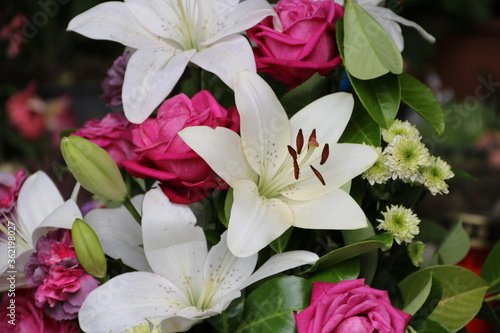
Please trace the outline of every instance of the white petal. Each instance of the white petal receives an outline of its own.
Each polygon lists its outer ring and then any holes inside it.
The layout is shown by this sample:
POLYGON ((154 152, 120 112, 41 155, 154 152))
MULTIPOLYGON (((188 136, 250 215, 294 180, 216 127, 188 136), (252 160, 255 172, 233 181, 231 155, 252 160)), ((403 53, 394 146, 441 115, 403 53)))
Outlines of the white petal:
POLYGON ((254 0, 250 1, 240 1, 239 3, 231 0, 230 7, 221 8, 217 1, 199 1, 201 11, 205 17, 215 17, 215 20, 210 20, 206 29, 207 39, 202 45, 207 45, 232 34, 236 34, 246 30, 254 26, 266 17, 271 15, 276 16, 276 12, 266 0, 254 0))
MULTIPOLYGON (((24 266, 29 260, 33 252, 33 249, 23 251, 21 248, 17 248, 17 251, 15 261, 15 268, 13 269, 7 264, 3 265, 0 271, 0 293, 6 291, 10 289, 10 282, 12 281, 7 279, 13 274, 12 271, 16 271, 15 276, 15 281, 16 287, 21 288, 26 285, 24 270, 24 266)), ((7 246, 3 246, 4 244, 0 242, 0 249, 1 253, 7 253, 7 246)), ((4 256, 2 256, 6 259, 2 261, 6 262, 9 258, 5 255, 4 256)))
MULTIPOLYGON (((106 255, 114 259, 121 259, 124 264, 137 270, 144 271, 151 271, 144 252, 141 227, 124 206, 118 208, 98 209, 91 210, 84 218, 84 221, 90 225, 96 233, 100 241, 106 255)), ((140 214, 143 195, 132 198, 131 202, 140 214)))
POLYGON ((338 189, 328 194, 313 200, 302 202, 289 200, 287 203, 293 212, 295 217, 293 223, 295 227, 310 229, 343 230, 347 230, 363 228, 367 226, 366 216, 362 210, 352 197, 341 189, 338 189))
POLYGON ((185 296, 166 278, 157 274, 146 272, 134 272, 120 275, 110 280, 90 293, 85 300, 79 312, 79 322, 83 331, 90 332, 122 332, 146 319, 157 322, 176 315, 189 304, 185 296))
POLYGON ((242 289, 260 280, 275 274, 297 267, 307 264, 312 264, 319 259, 318 255, 312 252, 306 251, 291 251, 283 253, 277 254, 272 257, 268 260, 248 279, 239 287, 242 289))
POLYGON ((64 201, 56 186, 44 171, 38 171, 26 179, 19 193, 17 206, 17 210, 20 222, 26 230, 28 234, 31 234, 39 225, 53 210, 62 205, 64 201))
POLYGON ((354 104, 354 100, 351 94, 341 92, 324 96, 306 106, 292 117, 290 121, 293 136, 292 140, 295 144, 295 138, 300 129, 302 129, 304 138, 307 145, 307 140, 314 129, 316 129, 317 143, 336 143, 344 131, 351 116, 354 104))
POLYGON ((192 57, 191 62, 206 70, 215 74, 230 88, 234 88, 234 77, 237 72, 247 70, 255 72, 256 70, 255 59, 251 47, 246 38, 240 35, 231 35, 206 48, 203 49, 192 57))
POLYGON ((299 180, 280 194, 290 199, 302 201, 314 199, 326 194, 335 189, 340 187, 372 166, 378 158, 378 154, 374 148, 368 145, 352 144, 337 144, 333 143, 329 145, 329 156, 325 164, 320 165, 319 158, 323 146, 319 146, 315 152, 317 162, 313 163, 313 167, 321 174, 325 182, 324 186, 316 176, 315 176, 310 168, 301 171, 299 180))
POLYGON ((74 31, 87 37, 99 40, 111 40, 136 49, 143 47, 151 47, 159 44, 156 37, 141 26, 134 18, 123 2, 110 1, 98 5, 77 16, 70 21, 67 30, 74 31))
POLYGON ((287 145, 290 143, 290 122, 282 106, 271 87, 257 74, 249 71, 237 73, 235 81, 235 100, 241 120, 241 134, 243 149, 250 164, 257 173, 264 178, 261 182, 265 183, 272 179, 275 175, 288 155, 287 145))
POLYGON ((37 240, 42 236, 46 235, 49 230, 57 228, 71 229, 74 222, 77 218, 81 219, 82 217, 80 210, 76 203, 72 200, 65 201, 65 203, 58 207, 46 217, 34 231, 32 235, 32 244, 36 247, 37 240))
POLYGON ((193 292, 196 297, 199 295, 201 287, 201 273, 207 253, 206 239, 203 230, 195 225, 197 219, 187 205, 171 203, 165 195, 158 187, 146 193, 143 203, 143 211, 142 224, 144 247, 148 261, 153 271, 166 277, 180 289, 187 294, 193 292))
POLYGON ((234 200, 230 216, 228 231, 228 247, 235 256, 242 257, 247 257, 256 253, 281 235, 292 225, 293 217, 292 211, 281 201, 277 199, 268 199, 260 196, 256 184, 249 180, 239 180, 234 187, 234 200))
POLYGON ((197 154, 201 156, 214 171, 218 175, 228 184, 232 187, 239 179, 248 179, 256 181, 257 176, 246 160, 243 151, 240 136, 232 130, 221 127, 212 128, 205 126, 193 126, 184 129, 178 133, 185 143, 193 149, 197 154))
POLYGON ((128 62, 125 74, 122 95, 124 112, 128 120, 133 123, 141 123, 150 116, 156 107, 166 98, 178 81, 195 50, 190 50, 182 52, 172 48, 162 47, 157 48, 141 48, 134 52, 128 62))
POLYGON ((219 243, 211 248, 205 262, 204 271, 204 287, 200 300, 208 303, 206 304, 198 304, 198 307, 212 307, 214 303, 219 301, 224 298, 227 305, 232 301, 234 296, 238 297, 238 294, 232 293, 235 290, 239 290, 242 282, 248 279, 254 270, 257 262, 257 254, 244 258, 235 257, 229 250, 227 246, 227 232, 224 232, 219 243))

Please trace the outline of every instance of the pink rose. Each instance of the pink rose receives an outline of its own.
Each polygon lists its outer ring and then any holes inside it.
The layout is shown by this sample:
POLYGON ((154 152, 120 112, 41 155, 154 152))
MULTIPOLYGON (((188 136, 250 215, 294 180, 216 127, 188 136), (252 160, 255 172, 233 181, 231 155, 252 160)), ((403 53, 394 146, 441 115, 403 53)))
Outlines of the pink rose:
POLYGON ((277 80, 288 85, 292 88, 310 78, 313 74, 318 73, 323 76, 340 64, 341 60, 336 43, 335 32, 335 23, 343 14, 343 8, 332 0, 315 1, 311 0, 280 0, 275 8, 282 25, 282 31, 278 31, 274 25, 272 17, 267 17, 263 21, 247 31, 248 35, 258 46, 254 51, 258 70, 269 74, 277 80))
POLYGON ((43 308, 46 314, 57 320, 66 320, 75 319, 82 304, 89 293, 97 287, 99 283, 97 279, 85 272, 77 259, 71 235, 71 230, 63 229, 59 229, 48 232, 46 236, 39 239, 36 245, 36 252, 32 254, 29 261, 25 266, 26 283, 29 288, 36 288, 35 297, 35 304, 39 307, 43 308))
POLYGON ((4 214, 9 213, 12 209, 16 202, 21 186, 26 178, 26 173, 22 170, 18 170, 15 175, 8 173, 0 173, 0 222, 2 219, 4 214))
POLYGON ((366 333, 370 332, 389 333, 404 333, 411 315, 393 307, 386 291, 378 290, 365 285, 364 279, 358 279, 334 283, 314 282, 310 305, 304 310, 295 316, 298 333, 366 333))
POLYGON ((41 308, 35 306, 35 302, 32 289, 16 289, 14 297, 9 297, 8 293, 4 293, 3 297, 0 303, 0 332, 5 333, 75 333, 79 332, 78 324, 74 321, 58 321, 45 314, 41 308))
POLYGON ((135 125, 129 122, 123 114, 113 114, 109 113, 102 120, 92 119, 87 121, 78 131, 72 134, 88 139, 107 151, 119 167, 121 167, 122 162, 134 156, 134 145, 132 142, 132 131, 135 127, 135 125))
POLYGON ((177 134, 183 128, 193 126, 226 127, 234 131, 239 131, 239 116, 235 108, 224 109, 208 91, 201 91, 190 100, 186 95, 180 94, 173 97, 164 102, 159 108, 157 118, 150 118, 132 130, 133 142, 136 146, 135 153, 138 155, 123 163, 127 171, 135 177, 146 178, 152 178, 158 180, 163 191, 172 202, 188 204, 202 200, 214 189, 226 185, 211 169, 202 158, 191 149, 177 134))

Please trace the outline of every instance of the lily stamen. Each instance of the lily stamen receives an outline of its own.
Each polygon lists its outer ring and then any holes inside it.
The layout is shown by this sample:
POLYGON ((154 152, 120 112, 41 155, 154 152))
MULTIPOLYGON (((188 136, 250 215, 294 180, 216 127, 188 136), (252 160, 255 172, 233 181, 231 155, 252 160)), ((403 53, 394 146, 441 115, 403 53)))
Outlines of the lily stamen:
POLYGON ((304 142, 304 139, 302 129, 299 129, 299 131, 297 135, 296 140, 297 153, 300 154, 302 150, 304 142))
POLYGON ((328 143, 326 143, 323 148, 321 156, 320 165, 323 165, 327 160, 329 156, 329 147, 328 143))
POLYGON ((323 177, 320 172, 311 165, 310 166, 311 169, 315 175, 325 187, 326 183, 323 177))
POLYGON ((308 145, 311 146, 309 145, 314 145, 316 147, 320 146, 319 145, 319 144, 316 139, 316 129, 312 129, 314 130, 312 131, 308 141, 308 145))

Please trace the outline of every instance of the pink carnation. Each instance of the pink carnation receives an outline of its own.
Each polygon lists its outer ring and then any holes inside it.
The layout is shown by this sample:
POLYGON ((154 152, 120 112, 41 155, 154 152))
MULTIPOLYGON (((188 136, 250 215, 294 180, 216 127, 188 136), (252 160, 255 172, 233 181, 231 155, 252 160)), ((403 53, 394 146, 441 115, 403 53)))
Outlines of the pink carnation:
POLYGON ((18 170, 15 175, 8 173, 0 173, 0 221, 2 218, 3 214, 9 213, 12 209, 16 202, 21 186, 26 178, 26 173, 22 170, 18 170))
POLYGON ((33 297, 33 289, 17 289, 14 295, 9 296, 9 294, 5 293, 0 303, 0 332, 5 333, 75 333, 79 332, 78 326, 75 321, 58 321, 46 315, 42 309, 35 305, 35 301, 33 297))
POLYGON ((121 167, 122 162, 133 157, 135 155, 133 151, 134 145, 132 142, 132 131, 135 127, 135 125, 129 122, 123 114, 113 114, 109 113, 102 120, 92 119, 87 121, 82 128, 73 134, 87 139, 93 142, 108 152, 115 162, 121 167))
POLYGON ((25 267, 26 280, 28 288, 36 288, 35 297, 35 303, 38 307, 42 307, 48 315, 57 320, 67 320, 76 318, 79 310, 87 295, 98 286, 98 280, 87 274, 81 266, 76 256, 71 236, 71 231, 66 229, 59 229, 54 231, 50 231, 45 237, 41 237, 38 241, 36 247, 37 252, 33 253, 25 267))

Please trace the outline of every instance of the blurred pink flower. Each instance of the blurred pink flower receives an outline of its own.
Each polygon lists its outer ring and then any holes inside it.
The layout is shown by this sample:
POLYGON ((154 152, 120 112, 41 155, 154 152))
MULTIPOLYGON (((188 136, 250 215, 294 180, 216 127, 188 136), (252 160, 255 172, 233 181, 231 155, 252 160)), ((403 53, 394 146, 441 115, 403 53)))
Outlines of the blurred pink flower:
POLYGON ((3 297, 0 303, 0 332, 5 333, 75 333, 79 332, 78 326, 75 321, 58 321, 45 314, 42 309, 36 306, 32 289, 16 289, 15 296, 4 293, 3 297))
POLYGON ((26 178, 26 173, 22 170, 18 170, 15 175, 8 173, 0 173, 0 221, 2 220, 3 214, 7 214, 11 211, 17 200, 17 197, 22 184, 26 178))
POLYGON ((135 127, 135 125, 129 122, 123 114, 113 114, 109 113, 102 120, 92 119, 87 121, 78 131, 72 134, 88 139, 107 151, 119 167, 121 167, 122 162, 133 157, 135 155, 133 151, 135 146, 132 142, 132 131, 135 127))
POLYGON ((20 52, 22 43, 25 42, 25 38, 23 37, 22 30, 26 18, 24 14, 18 14, 13 18, 9 24, 3 27, 0 31, 0 39, 9 41, 9 45, 6 51, 8 58, 15 58, 20 52))
POLYGON ((89 274, 87 274, 81 266, 76 256, 70 230, 66 229, 58 229, 53 231, 48 232, 46 236, 39 239, 36 246, 37 252, 33 253, 25 267, 26 280, 28 288, 36 288, 35 297, 35 303, 38 307, 42 307, 47 315, 57 320, 66 320, 75 319, 82 304, 88 294, 98 286, 99 282, 89 274))
POLYGON ((104 93, 101 97, 105 100, 107 106, 113 107, 114 106, 118 106, 122 104, 122 88, 124 80, 125 72, 128 62, 133 52, 127 51, 125 54, 117 58, 113 63, 112 67, 107 71, 107 77, 103 80, 101 85, 104 93))

